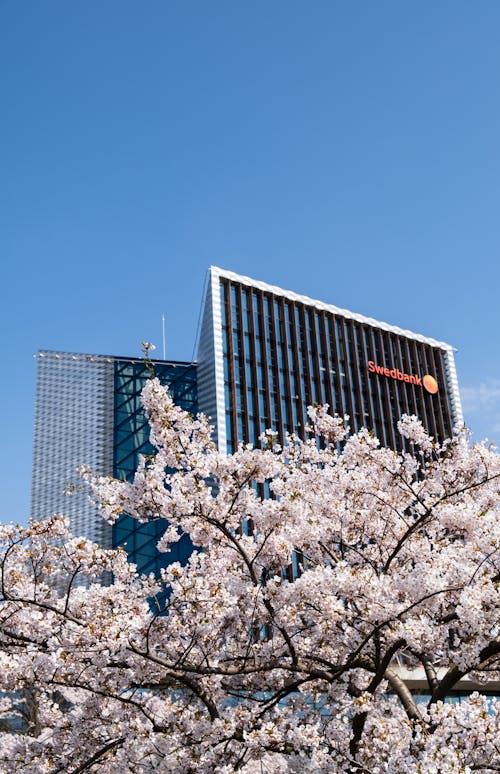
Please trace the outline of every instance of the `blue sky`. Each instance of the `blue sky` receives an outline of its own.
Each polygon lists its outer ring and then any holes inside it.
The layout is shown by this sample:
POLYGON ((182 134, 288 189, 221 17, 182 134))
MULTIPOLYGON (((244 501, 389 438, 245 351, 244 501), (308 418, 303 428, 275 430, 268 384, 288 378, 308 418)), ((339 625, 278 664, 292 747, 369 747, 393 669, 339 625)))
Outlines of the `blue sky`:
POLYGON ((191 359, 206 268, 212 263, 451 343, 457 348, 457 366, 467 420, 477 437, 500 438, 500 368, 498 326, 500 163, 500 5, 496 0, 407 3, 391 2, 202 1, 28 0, 0 3, 0 253, 2 260, 1 519, 25 520, 29 506, 36 351, 40 348, 137 356, 142 338, 161 344, 161 313, 166 312, 168 358, 191 359))

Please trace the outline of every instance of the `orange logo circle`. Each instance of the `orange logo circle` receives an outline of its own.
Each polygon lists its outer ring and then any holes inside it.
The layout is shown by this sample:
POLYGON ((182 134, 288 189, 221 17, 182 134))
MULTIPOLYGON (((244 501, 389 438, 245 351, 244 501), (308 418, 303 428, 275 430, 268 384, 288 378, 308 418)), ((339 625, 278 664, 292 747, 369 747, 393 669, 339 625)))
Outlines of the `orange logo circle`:
POLYGON ((436 380, 432 375, 426 374, 422 380, 424 388, 430 393, 434 394, 438 392, 438 384, 436 380))

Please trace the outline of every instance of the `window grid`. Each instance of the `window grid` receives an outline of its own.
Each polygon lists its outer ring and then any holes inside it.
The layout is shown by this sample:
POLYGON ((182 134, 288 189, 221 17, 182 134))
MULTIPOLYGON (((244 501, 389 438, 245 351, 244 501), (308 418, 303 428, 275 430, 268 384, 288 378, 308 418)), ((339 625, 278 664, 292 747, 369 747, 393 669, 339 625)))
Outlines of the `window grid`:
POLYGON ((356 431, 365 426, 378 436, 382 444, 397 449, 407 448, 396 427, 402 413, 417 414, 431 434, 441 441, 452 434, 451 412, 445 390, 444 353, 440 348, 337 314, 224 278, 221 282, 223 307, 224 353, 228 447, 229 452, 240 442, 254 442, 265 428, 276 430, 280 443, 289 431, 304 437, 307 420, 305 410, 308 405, 328 402, 331 413, 348 414, 351 430, 356 431), (430 394, 420 385, 368 371, 369 360, 384 368, 397 369, 403 374, 433 374, 442 387, 437 395, 430 394))

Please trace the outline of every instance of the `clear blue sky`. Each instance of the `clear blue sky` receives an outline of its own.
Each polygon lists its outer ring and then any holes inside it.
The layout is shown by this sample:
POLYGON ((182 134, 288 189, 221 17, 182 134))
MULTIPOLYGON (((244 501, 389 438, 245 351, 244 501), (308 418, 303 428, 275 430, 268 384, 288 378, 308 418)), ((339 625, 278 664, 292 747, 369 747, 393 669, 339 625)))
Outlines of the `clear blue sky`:
POLYGON ((399 2, 303 1, 75 0, 0 2, 0 219, 2 347, 1 410, 1 519, 25 520, 29 505, 36 351, 41 348, 137 356, 142 338, 161 344, 161 313, 167 316, 167 355, 174 359, 191 359, 206 267, 212 263, 455 344, 466 417, 477 437, 500 438, 500 370, 498 320, 500 257, 500 5, 499 0, 399 2))

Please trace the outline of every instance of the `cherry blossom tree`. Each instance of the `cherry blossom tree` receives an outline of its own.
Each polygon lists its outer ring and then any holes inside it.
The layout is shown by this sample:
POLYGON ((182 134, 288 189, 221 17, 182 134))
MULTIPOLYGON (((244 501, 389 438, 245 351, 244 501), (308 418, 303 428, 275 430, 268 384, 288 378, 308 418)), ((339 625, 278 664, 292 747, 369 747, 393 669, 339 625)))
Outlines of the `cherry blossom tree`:
POLYGON ((291 436, 282 449, 268 432, 259 449, 244 447, 228 456, 215 450, 206 418, 192 418, 175 405, 156 379, 149 380, 143 395, 156 454, 143 460, 132 484, 98 477, 86 469, 82 474, 109 523, 124 512, 138 519, 164 519, 167 527, 158 549, 166 551, 187 532, 196 547, 186 567, 172 562, 159 578, 139 577, 122 551, 108 551, 68 533, 65 520, 60 516, 22 528, 1 526, 0 688, 2 714, 0 764, 6 772, 264 772, 500 772, 498 704, 480 693, 499 680, 500 460, 495 451, 459 436, 438 446, 415 418, 403 417, 399 426, 409 452, 399 453, 382 447, 367 430, 348 436, 342 420, 329 416, 326 408, 310 409, 311 435, 304 443, 291 436), (466 682, 479 688, 458 704, 445 699, 466 682), (113 573, 112 586, 99 582, 105 573, 113 573), (25 718, 15 715, 24 700, 25 718), (18 717, 18 733, 8 730, 18 717), (425 686, 420 700, 415 686, 425 686))

